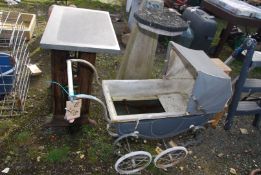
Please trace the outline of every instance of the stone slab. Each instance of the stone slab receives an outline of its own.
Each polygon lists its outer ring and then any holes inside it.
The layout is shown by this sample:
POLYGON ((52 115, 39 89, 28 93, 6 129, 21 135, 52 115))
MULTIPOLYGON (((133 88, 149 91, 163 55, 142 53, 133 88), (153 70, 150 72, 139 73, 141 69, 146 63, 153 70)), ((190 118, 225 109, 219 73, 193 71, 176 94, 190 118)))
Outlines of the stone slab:
POLYGON ((55 6, 53 9, 40 43, 40 46, 45 49, 62 50, 70 51, 93 52, 91 53, 108 52, 110 53, 119 51, 120 49, 113 26, 108 12, 102 11, 60 6, 55 6))

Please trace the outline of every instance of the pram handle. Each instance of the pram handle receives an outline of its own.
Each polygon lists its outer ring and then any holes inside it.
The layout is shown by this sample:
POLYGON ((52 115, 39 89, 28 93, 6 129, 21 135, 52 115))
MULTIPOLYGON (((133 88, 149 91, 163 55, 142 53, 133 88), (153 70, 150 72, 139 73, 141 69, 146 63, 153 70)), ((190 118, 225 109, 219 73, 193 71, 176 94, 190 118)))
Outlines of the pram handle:
POLYGON ((94 96, 90 95, 83 94, 80 94, 73 96, 77 98, 75 99, 88 99, 93 100, 97 102, 102 105, 103 109, 104 109, 104 113, 105 119, 108 123, 111 123, 110 119, 109 119, 106 106, 101 100, 94 96))
POLYGON ((78 62, 83 63, 87 65, 94 71, 96 79, 97 85, 98 83, 101 87, 100 78, 95 67, 94 66, 94 65, 89 62, 85 60, 79 59, 71 59, 67 60, 67 66, 69 61, 70 62, 72 63, 73 62, 78 62))
POLYGON ((98 80, 100 79, 97 72, 96 68, 89 62, 85 60, 79 59, 70 59, 68 60, 67 61, 67 70, 68 82, 69 96, 69 100, 74 101, 72 100, 79 99, 88 99, 93 100, 97 102, 102 105, 103 109, 104 109, 104 113, 105 119, 108 123, 112 123, 111 122, 108 116, 107 111, 106 105, 99 99, 96 97, 91 95, 83 94, 79 94, 75 95, 74 90, 73 83, 72 66, 72 62, 78 62, 83 63, 87 65, 94 71, 96 78, 97 83, 100 85, 101 85, 100 81, 98 80))

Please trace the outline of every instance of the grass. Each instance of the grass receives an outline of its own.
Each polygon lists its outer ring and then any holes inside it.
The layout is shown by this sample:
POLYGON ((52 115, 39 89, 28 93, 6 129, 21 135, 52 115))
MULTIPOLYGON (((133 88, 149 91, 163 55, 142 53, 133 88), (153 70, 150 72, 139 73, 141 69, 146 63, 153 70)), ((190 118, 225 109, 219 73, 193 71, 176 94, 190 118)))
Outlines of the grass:
POLYGON ((17 134, 16 134, 15 138, 17 142, 19 145, 23 145, 29 143, 32 138, 31 132, 30 134, 28 131, 23 131, 21 132, 17 134))
MULTIPOLYGON (((105 3, 101 0, 102 1, 96 0, 68 0, 68 5, 74 4, 75 5, 78 7, 83 8, 87 8, 99 10, 105 10, 111 12, 115 12, 115 11, 120 9, 121 7, 122 1, 120 0, 114 2, 116 3, 113 4, 105 3)), ((50 5, 55 4, 55 1, 53 0, 24 0, 17 6, 13 6, 10 8, 20 7, 18 8, 27 9, 31 9, 34 7, 50 6, 50 5)), ((65 5, 65 3, 59 2, 58 1, 58 5, 65 5)), ((37 10, 39 9, 34 9, 37 10)))
POLYGON ((216 46, 217 45, 219 41, 219 37, 223 29, 226 27, 227 23, 223 20, 216 18, 217 24, 217 30, 213 39, 213 40, 211 44, 212 46, 216 46))
POLYGON ((27 158, 29 158, 29 159, 37 161, 37 157, 40 157, 40 160, 44 155, 43 150, 41 150, 39 149, 39 145, 33 145, 30 147, 31 148, 27 150, 26 153, 27 158))
POLYGON ((78 7, 84 8, 88 8, 98 10, 103 10, 108 11, 112 13, 120 10, 118 9, 121 9, 121 5, 120 7, 119 3, 113 4, 104 3, 100 1, 96 0, 86 0, 84 1, 80 0, 76 0, 71 3, 75 4, 78 7))
POLYGON ((98 137, 98 133, 96 133, 96 129, 89 126, 83 126, 82 129, 83 135, 84 135, 90 139, 94 139, 98 137))
POLYGON ((91 141, 89 147, 87 151, 88 153, 88 160, 92 163, 97 163, 100 161, 105 162, 113 157, 113 147, 111 139, 107 135, 107 133, 105 134, 95 128, 91 128, 87 126, 84 126, 82 130, 83 131, 83 135, 86 139, 88 141, 92 140, 91 141))
POLYGON ((99 161, 103 162, 107 162, 110 163, 106 160, 110 160, 112 159, 114 155, 113 154, 114 149, 113 148, 112 143, 108 143, 104 142, 101 140, 96 140, 94 144, 92 144, 90 148, 88 150, 88 160, 92 163, 98 163, 99 161))
POLYGON ((11 120, 1 120, 0 125, 0 137, 5 135, 6 131, 7 133, 9 129, 11 129, 14 124, 11 120))
POLYGON ((168 174, 166 173, 162 170, 156 167, 155 167, 153 163, 151 163, 147 168, 148 171, 152 174, 159 175, 163 175, 168 174))
POLYGON ((69 147, 67 146, 61 146, 63 147, 59 147, 50 149, 48 153, 47 152, 46 160, 51 163, 62 162, 66 161, 68 159, 69 147))

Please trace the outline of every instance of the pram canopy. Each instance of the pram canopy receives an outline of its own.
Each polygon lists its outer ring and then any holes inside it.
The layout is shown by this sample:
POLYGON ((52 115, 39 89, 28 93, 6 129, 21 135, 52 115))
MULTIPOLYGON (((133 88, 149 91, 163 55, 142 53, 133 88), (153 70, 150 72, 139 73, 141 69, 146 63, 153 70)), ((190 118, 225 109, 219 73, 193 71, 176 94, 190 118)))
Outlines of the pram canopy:
MULTIPOLYGON (((193 87, 188 102, 187 108, 187 112, 191 114, 204 113, 216 113, 223 110, 224 106, 232 95, 232 90, 231 81, 230 77, 217 67, 203 51, 198 50, 194 50, 186 48, 171 41, 169 44, 167 56, 167 63, 165 67, 164 74, 164 79, 190 79, 195 83, 190 83, 193 87)), ((181 87, 182 89, 187 87, 181 87)))

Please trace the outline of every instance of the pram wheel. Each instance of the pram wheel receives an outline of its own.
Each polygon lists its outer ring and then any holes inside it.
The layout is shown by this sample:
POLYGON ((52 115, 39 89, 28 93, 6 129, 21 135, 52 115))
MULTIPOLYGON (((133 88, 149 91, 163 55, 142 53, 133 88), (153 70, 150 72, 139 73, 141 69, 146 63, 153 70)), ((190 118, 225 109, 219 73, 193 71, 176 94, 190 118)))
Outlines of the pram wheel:
POLYGON ((188 153, 187 149, 184 147, 180 146, 176 146, 165 150, 160 153, 156 156, 154 160, 154 164, 157 168, 166 169, 170 167, 175 165, 181 161, 185 159, 185 158, 188 153))
POLYGON ((129 174, 136 173, 144 169, 151 163, 152 159, 152 157, 150 153, 149 152, 141 151, 137 151, 133 152, 126 154, 120 158, 119 158, 115 164, 115 169, 118 173, 123 174, 129 174))

